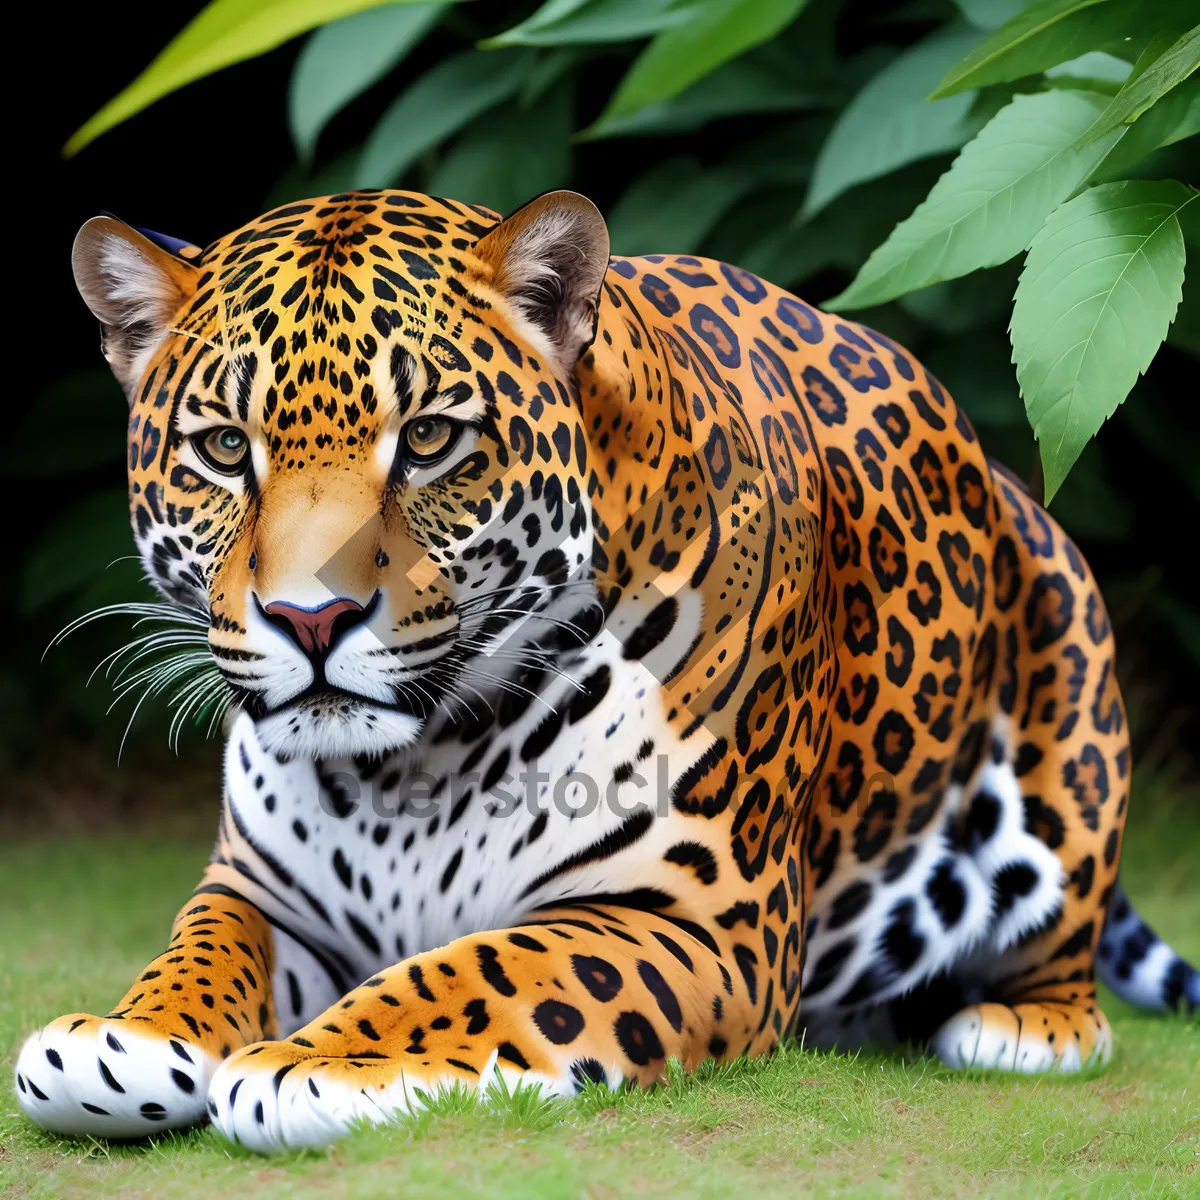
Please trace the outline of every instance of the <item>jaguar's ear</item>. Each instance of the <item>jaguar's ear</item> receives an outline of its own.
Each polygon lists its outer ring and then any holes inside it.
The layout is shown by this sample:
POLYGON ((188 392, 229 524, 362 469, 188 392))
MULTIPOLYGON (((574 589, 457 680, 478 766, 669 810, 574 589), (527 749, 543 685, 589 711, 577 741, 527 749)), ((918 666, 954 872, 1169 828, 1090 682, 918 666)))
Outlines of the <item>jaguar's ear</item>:
POLYGON ((569 373, 594 337, 600 288, 609 262, 609 235, 603 218, 593 202, 576 193, 564 190, 547 193, 528 203, 481 238, 473 252, 493 269, 489 284, 505 296, 530 327, 535 339, 545 343, 563 369, 569 373))
POLYGON ((199 270, 132 227, 111 216, 98 216, 86 222, 77 235, 71 252, 75 283, 86 304, 102 326, 102 351, 132 404, 144 370, 185 301, 194 293, 199 270))

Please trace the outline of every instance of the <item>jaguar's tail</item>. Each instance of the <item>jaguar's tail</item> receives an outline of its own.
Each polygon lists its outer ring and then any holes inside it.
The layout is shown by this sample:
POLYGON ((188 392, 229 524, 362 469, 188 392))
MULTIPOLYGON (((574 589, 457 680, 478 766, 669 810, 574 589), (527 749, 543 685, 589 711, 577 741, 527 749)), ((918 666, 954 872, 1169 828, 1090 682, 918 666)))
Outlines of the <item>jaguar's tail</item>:
POLYGON ((1183 959, 1144 922, 1118 884, 1111 901, 1096 957, 1097 972, 1101 981, 1121 997, 1136 1006, 1149 1010, 1194 1012, 1200 1009, 1200 972, 1183 959))

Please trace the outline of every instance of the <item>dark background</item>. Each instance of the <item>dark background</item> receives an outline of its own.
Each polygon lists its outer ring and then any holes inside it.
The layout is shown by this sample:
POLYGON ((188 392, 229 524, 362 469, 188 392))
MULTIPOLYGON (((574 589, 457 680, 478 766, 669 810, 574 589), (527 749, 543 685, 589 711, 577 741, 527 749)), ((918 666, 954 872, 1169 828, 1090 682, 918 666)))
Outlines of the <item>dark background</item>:
MULTIPOLYGON (((174 814, 197 807, 213 812, 219 749, 196 731, 186 733, 178 761, 166 747, 162 713, 140 714, 118 768, 117 753, 132 701, 105 715, 112 696, 102 677, 83 687, 93 664, 127 637, 127 623, 101 622, 41 656, 56 630, 97 603, 141 596, 136 563, 124 562, 107 569, 92 559, 116 537, 132 553, 132 538, 114 531, 124 479, 125 398, 107 378, 94 322, 75 292, 69 265, 69 247, 79 224, 99 211, 203 244, 250 219, 270 203, 305 194, 286 126, 286 86, 300 41, 190 85, 106 134, 69 161, 58 150, 76 128, 148 63, 201 4, 144 7, 78 6, 68 19, 49 4, 30 9, 8 49, 20 81, 9 103, 8 404, 0 463, 9 486, 8 585, 0 602, 8 646, 0 671, 1 821, 32 833, 174 814)), ((1194 773, 1200 670, 1188 647, 1197 627, 1196 557, 1200 419, 1197 415, 1197 359, 1168 344, 1119 415, 1106 425, 1051 510, 1082 546, 1101 580, 1118 630, 1121 674, 1141 760, 1172 763, 1172 773, 1194 773)), ((720 122, 695 135, 591 142, 575 147, 571 184, 608 210, 636 177, 669 152, 713 159, 725 131, 720 122)), ((1035 443, 1019 420, 991 427, 954 378, 953 336, 915 328, 888 308, 863 313, 861 319, 902 339, 938 369, 958 401, 977 418, 984 445, 1036 484, 1035 443)), ((323 159, 355 144, 398 82, 395 73, 338 116, 321 141, 323 159)), ((887 5, 849 2, 838 21, 838 49, 850 54, 865 37, 911 41, 923 31, 919 21, 882 34, 872 22, 887 5)), ((580 71, 577 125, 594 118, 624 67, 621 62, 598 60, 580 71)), ((796 289, 817 304, 849 282, 848 273, 824 269, 796 289)), ((415 58, 461 46, 452 29, 438 29, 415 58)), ((918 167, 932 181, 950 160, 946 156, 918 167)), ((498 29, 511 23, 511 3, 497 17, 498 29)), ((420 166, 401 181, 420 188, 420 166)), ((890 188, 888 178, 864 187, 890 188)))

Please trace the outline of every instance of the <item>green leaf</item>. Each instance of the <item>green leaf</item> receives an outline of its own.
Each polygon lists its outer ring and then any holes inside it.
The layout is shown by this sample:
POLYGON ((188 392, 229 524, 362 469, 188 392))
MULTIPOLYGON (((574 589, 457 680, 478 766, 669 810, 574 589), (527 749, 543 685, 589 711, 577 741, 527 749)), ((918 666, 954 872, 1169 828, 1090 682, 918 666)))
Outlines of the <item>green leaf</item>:
POLYGON ((503 39, 512 39, 525 36, 556 25, 568 20, 582 9, 595 4, 595 0, 545 0, 541 7, 523 21, 501 34, 480 43, 481 48, 488 48, 488 42, 498 43, 503 39))
POLYGON ((718 168, 705 168, 696 159, 676 158, 654 167, 630 186, 607 214, 613 254, 636 255, 656 253, 693 253, 721 216, 754 186, 755 180, 743 171, 718 168))
MULTIPOLYGON (((1139 39, 1140 52, 1136 54, 1128 82, 1136 81, 1174 44, 1180 31, 1174 27, 1172 22, 1159 27, 1148 25, 1139 39)), ((1133 39, 1129 39, 1127 45, 1123 47, 1123 52, 1128 59, 1131 55, 1133 39)))
POLYGON ((1181 300, 1185 255, 1180 216, 1199 194, 1178 182, 1121 182, 1093 187, 1054 211, 1031 245, 1016 294, 1011 327, 1013 354, 1029 420, 1039 444, 1048 502, 1054 496, 1085 445, 1122 402, 1163 341, 1181 300))
POLYGON ((64 148, 64 153, 71 156, 100 135, 176 89, 223 68, 264 53, 324 23, 388 3, 413 3, 417 0, 212 0, 127 88, 123 90, 73 134, 64 148))
POLYGON ((1001 27, 947 74, 930 97, 935 99, 987 84, 1010 81, 1038 72, 1102 46, 1146 21, 1141 0, 1036 0, 1001 27))
POLYGON ((907 163, 956 149, 970 138, 972 131, 967 118, 975 97, 970 92, 930 104, 926 99, 932 83, 981 39, 980 31, 958 23, 941 29, 901 54, 875 76, 854 97, 842 111, 817 158, 802 216, 805 220, 854 185, 885 175, 907 163))
POLYGON ((479 46, 486 49, 517 45, 548 46, 588 44, 634 40, 653 35, 690 19, 693 7, 673 0, 549 0, 526 20, 496 36, 480 41, 479 46))
POLYGON ((827 303, 842 310, 880 303, 923 286, 1006 261, 1027 246, 1053 208, 1079 187, 1121 135, 1119 130, 1088 146, 1076 146, 1076 140, 1102 110, 1103 98, 1071 90, 1015 96, 963 150, 923 203, 872 254, 848 289, 827 303))
POLYGON ((512 100, 478 118, 447 152, 427 183, 429 192, 485 205, 503 214, 511 212, 535 195, 565 185, 570 181, 572 158, 570 138, 573 124, 573 82, 566 79, 544 95, 531 110, 512 100))
POLYGON ((1121 89, 1085 136, 1085 140, 1094 140, 1117 128, 1133 123, 1158 101, 1187 79, 1200 66, 1200 26, 1196 26, 1176 41, 1144 70, 1121 89))
POLYGON ((1101 50, 1094 50, 1044 71, 1045 81, 1051 86, 1063 86, 1115 95, 1130 76, 1132 68, 1132 63, 1101 50))
POLYGON ((130 527, 128 496, 124 488, 103 491, 87 496, 60 514, 40 537, 22 571, 18 594, 19 610, 27 615, 53 601, 89 585, 116 559, 133 552, 134 545, 130 527))
POLYGON ((418 79, 389 106, 367 138, 355 176, 360 186, 386 187, 396 181, 413 161, 487 110, 516 94, 524 81, 531 64, 530 52, 506 50, 487 52, 469 49, 439 62, 418 79))
POLYGON ((302 159, 310 162, 321 130, 336 113, 390 71, 437 23, 446 8, 446 3, 415 3, 371 8, 325 25, 309 38, 298 56, 291 75, 288 98, 289 124, 294 142, 302 159))
POLYGON ((617 136, 693 132, 713 120, 742 114, 789 111, 804 108, 827 108, 836 101, 829 89, 811 87, 805 80, 781 72, 773 62, 754 51, 721 66, 712 73, 678 94, 652 103, 623 117, 599 120, 578 136, 577 141, 617 136))
POLYGON ((1096 171, 1096 182, 1117 181, 1126 177, 1135 164, 1154 151, 1200 133, 1200 79, 1191 78, 1165 95, 1134 122, 1096 171))
POLYGON ((807 0, 704 0, 687 10, 689 19, 659 33, 645 50, 636 58, 597 123, 601 126, 680 92, 726 62, 775 36, 797 17, 807 0))

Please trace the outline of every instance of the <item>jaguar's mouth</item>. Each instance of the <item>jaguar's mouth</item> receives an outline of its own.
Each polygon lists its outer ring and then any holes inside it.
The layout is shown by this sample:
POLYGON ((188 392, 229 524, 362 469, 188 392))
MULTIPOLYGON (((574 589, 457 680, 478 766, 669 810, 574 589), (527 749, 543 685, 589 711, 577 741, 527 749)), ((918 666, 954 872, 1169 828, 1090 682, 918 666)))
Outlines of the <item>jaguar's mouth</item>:
POLYGON ((273 709, 249 713, 255 720, 258 737, 264 747, 284 759, 326 759, 366 755, 378 757, 412 743, 424 725, 426 714, 414 712, 402 706, 382 703, 377 700, 326 686, 319 689, 312 689, 273 709))
POLYGON ((311 719, 331 719, 351 715, 355 709, 363 706, 423 717, 426 713, 402 702, 390 703, 369 696, 320 681, 282 703, 274 706, 269 706, 260 698, 256 698, 257 704, 252 703, 245 707, 257 721, 298 710, 307 710, 311 719))

